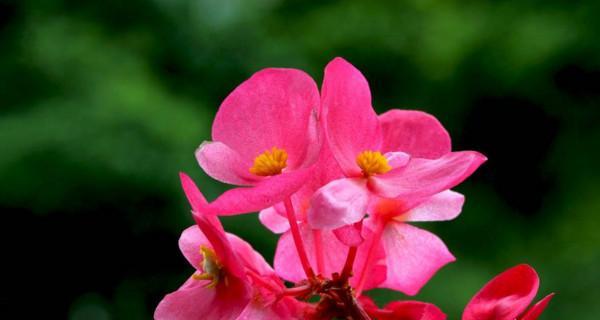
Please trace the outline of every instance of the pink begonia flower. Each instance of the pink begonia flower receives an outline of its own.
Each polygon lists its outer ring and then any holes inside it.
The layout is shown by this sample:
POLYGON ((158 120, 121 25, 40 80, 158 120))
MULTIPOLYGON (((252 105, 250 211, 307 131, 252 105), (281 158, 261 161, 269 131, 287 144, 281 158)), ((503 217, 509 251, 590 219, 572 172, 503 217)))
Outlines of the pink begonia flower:
POLYGON ((206 201, 189 177, 182 173, 181 177, 184 190, 192 206, 197 226, 192 226, 183 232, 179 241, 180 249, 190 264, 198 270, 176 291, 166 296, 159 304, 154 315, 155 319, 289 319, 298 319, 302 313, 302 304, 291 297, 279 297, 285 287, 273 270, 260 255, 246 242, 234 235, 225 233, 216 216, 205 214, 197 211, 206 201))
POLYGON ((472 299, 467 305, 462 316, 462 320, 536 320, 544 310, 554 295, 553 293, 546 296, 532 307, 526 313, 525 311, 536 295, 539 287, 539 279, 535 270, 528 265, 522 264, 509 269, 494 278, 483 287, 472 299))
POLYGON ((278 69, 270 68, 258 72, 240 85, 223 101, 215 117, 212 128, 213 142, 203 142, 196 152, 196 157, 203 170, 210 176, 222 182, 243 187, 227 191, 207 206, 203 211, 222 215, 228 215, 259 211, 283 200, 298 190, 309 176, 309 168, 317 158, 320 147, 320 133, 317 122, 320 105, 318 88, 312 78, 302 71, 294 69, 278 69))
POLYGON ((362 296, 359 300, 365 310, 373 319, 380 320, 445 320, 446 316, 438 307, 430 303, 415 301, 395 301, 387 304, 384 308, 380 309, 369 297, 362 296))
POLYGON ((313 196, 308 218, 312 227, 319 229, 333 229, 360 221, 364 216, 372 197, 398 198, 411 203, 418 199, 423 199, 449 189, 466 179, 487 158, 475 151, 452 152, 449 135, 434 117, 422 112, 414 111, 393 110, 379 116, 374 111, 371 105, 371 96, 367 81, 357 69, 341 58, 336 58, 326 66, 321 95, 322 117, 324 121, 325 135, 332 153, 344 172, 345 178, 335 180, 323 187, 313 196))

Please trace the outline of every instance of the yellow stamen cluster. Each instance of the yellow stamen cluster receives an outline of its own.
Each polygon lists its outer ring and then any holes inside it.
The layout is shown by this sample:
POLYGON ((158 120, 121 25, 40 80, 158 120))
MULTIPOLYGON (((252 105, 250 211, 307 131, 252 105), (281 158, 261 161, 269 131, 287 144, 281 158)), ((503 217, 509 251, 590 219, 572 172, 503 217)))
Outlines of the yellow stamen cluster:
POLYGON ((192 277, 196 280, 208 280, 212 281, 206 286, 209 288, 213 288, 217 285, 221 278, 222 274, 222 266, 218 259, 217 255, 215 253, 212 249, 205 246, 200 246, 200 253, 203 257, 202 266, 203 273, 199 274, 194 274, 192 277))
POLYGON ((368 177, 377 174, 382 174, 387 172, 391 170, 392 168, 388 163, 387 159, 378 151, 371 151, 367 150, 360 153, 357 157, 356 162, 358 166, 362 169, 364 176, 368 177))
POLYGON ((253 166, 249 169, 250 173, 260 176, 270 176, 280 174, 285 167, 286 169, 287 163, 288 155, 285 150, 274 147, 270 150, 267 150, 255 158, 253 166))

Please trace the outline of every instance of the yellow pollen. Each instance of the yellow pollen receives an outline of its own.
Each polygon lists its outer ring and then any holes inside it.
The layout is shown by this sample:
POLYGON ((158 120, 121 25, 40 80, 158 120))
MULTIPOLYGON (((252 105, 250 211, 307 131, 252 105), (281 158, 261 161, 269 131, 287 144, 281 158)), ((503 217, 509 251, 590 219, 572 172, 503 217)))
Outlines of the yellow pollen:
POLYGON ((260 176, 270 176, 280 174, 285 167, 286 169, 287 163, 288 155, 285 150, 274 147, 270 150, 267 150, 255 158, 253 166, 249 169, 250 173, 260 176))
POLYGON ((388 163, 387 159, 378 151, 372 151, 368 150, 360 153, 357 157, 356 162, 358 166, 362 169, 363 174, 367 177, 377 174, 382 174, 387 172, 391 170, 392 168, 388 163))
MULTIPOLYGON (((200 253, 203 257, 202 263, 202 267, 203 273, 199 274, 195 274, 191 277, 196 280, 208 280, 212 281, 205 287, 214 288, 222 278, 222 266, 217 257, 215 253, 212 249, 205 246, 200 246, 200 253)), ((228 280, 225 278, 226 284, 228 280)))

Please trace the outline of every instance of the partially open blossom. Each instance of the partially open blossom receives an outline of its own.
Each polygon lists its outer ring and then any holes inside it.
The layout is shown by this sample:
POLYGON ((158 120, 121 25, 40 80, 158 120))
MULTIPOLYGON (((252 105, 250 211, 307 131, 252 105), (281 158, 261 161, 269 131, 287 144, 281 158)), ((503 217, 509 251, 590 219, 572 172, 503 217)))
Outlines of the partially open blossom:
POLYGON ((314 228, 335 228, 354 223, 362 219, 373 196, 388 198, 398 198, 411 203, 449 189, 463 181, 487 158, 475 151, 451 152, 450 138, 445 130, 437 120, 428 114, 416 111, 392 110, 380 116, 376 115, 371 105, 371 96, 367 81, 359 71, 343 59, 337 57, 326 67, 321 96, 321 102, 326 138, 333 154, 345 175, 345 178, 332 181, 317 192, 313 198, 308 218, 314 228))
POLYGON ((226 192, 207 206, 204 210, 221 215, 236 214, 257 211, 271 206, 296 192, 304 183, 309 174, 308 167, 317 159, 320 143, 317 116, 320 104, 318 90, 312 78, 302 71, 294 69, 276 69, 270 68, 258 72, 235 89, 222 103, 216 115, 212 128, 212 141, 203 143, 196 152, 196 157, 200 165, 208 175, 222 182, 240 186, 226 192))
POLYGON ((217 218, 195 210, 206 201, 189 177, 182 174, 182 184, 194 210, 194 215, 197 225, 188 228, 182 233, 179 243, 181 251, 196 271, 178 290, 166 296, 160 303, 155 312, 155 319, 288 319, 297 318, 302 311, 300 302, 288 297, 279 297, 285 286, 258 252, 253 250, 251 246, 237 236, 225 233, 217 218))
POLYGON ((483 287, 471 300, 465 308, 462 318, 464 320, 536 320, 544 310, 552 298, 554 294, 549 294, 537 303, 527 311, 525 311, 536 295, 539 287, 539 279, 535 270, 528 265, 522 264, 509 269, 494 278, 483 287))

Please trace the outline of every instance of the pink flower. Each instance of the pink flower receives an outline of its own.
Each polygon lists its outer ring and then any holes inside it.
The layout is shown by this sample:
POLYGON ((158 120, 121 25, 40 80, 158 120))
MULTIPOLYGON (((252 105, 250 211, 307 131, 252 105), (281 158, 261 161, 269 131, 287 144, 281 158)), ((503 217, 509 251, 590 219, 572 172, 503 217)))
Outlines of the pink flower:
POLYGON ((324 228, 332 229, 357 222, 362 219, 373 196, 398 199, 411 203, 415 202, 449 189, 466 179, 486 158, 476 151, 451 152, 450 138, 445 130, 437 120, 428 114, 416 111, 393 110, 377 116, 371 106, 371 97, 369 87, 366 80, 358 70, 341 58, 336 58, 326 66, 321 97, 322 114, 324 121, 325 133, 330 149, 345 175, 344 179, 334 180, 319 190, 312 199, 312 205, 307 217, 312 227, 320 229, 324 228))
POLYGON ((200 165, 208 175, 222 182, 244 187, 229 190, 207 206, 203 211, 224 215, 244 213, 256 211, 269 207, 288 197, 301 187, 309 175, 308 168, 317 158, 320 147, 320 132, 317 125, 317 114, 320 105, 318 90, 313 80, 303 71, 292 69, 271 69, 259 71, 235 89, 222 103, 213 123, 212 132, 213 141, 202 143, 195 154, 200 165))
POLYGON ((539 285, 539 279, 537 274, 533 268, 527 265, 523 264, 509 269, 497 276, 485 285, 472 299, 465 308, 462 318, 464 320, 536 320, 544 310, 554 295, 553 293, 548 295, 525 312, 526 309, 536 295, 539 285))
POLYGON ((225 233, 217 218, 197 211, 199 205, 205 204, 204 198, 188 176, 181 174, 182 184, 194 211, 194 217, 197 223, 183 232, 179 241, 180 249, 191 265, 196 268, 196 272, 176 291, 166 296, 159 304, 154 315, 156 319, 294 319, 303 312, 301 303, 289 297, 279 297, 285 287, 265 260, 246 242, 234 235, 225 233))

